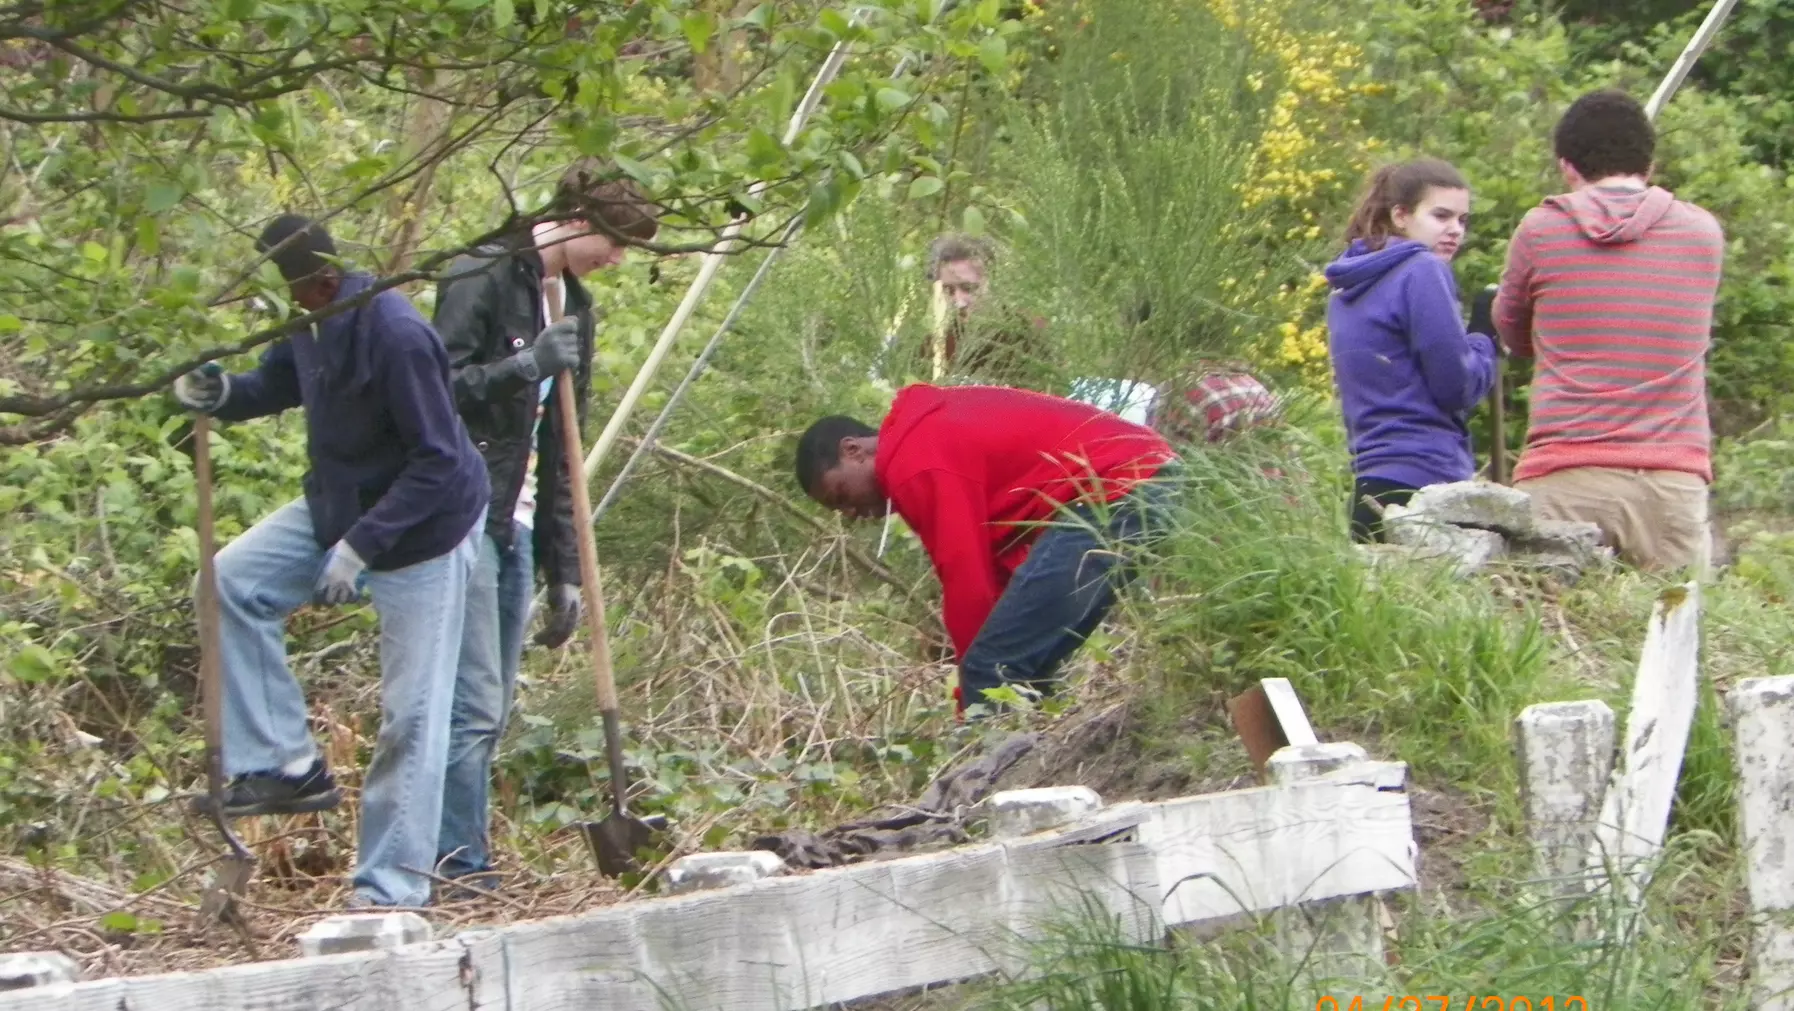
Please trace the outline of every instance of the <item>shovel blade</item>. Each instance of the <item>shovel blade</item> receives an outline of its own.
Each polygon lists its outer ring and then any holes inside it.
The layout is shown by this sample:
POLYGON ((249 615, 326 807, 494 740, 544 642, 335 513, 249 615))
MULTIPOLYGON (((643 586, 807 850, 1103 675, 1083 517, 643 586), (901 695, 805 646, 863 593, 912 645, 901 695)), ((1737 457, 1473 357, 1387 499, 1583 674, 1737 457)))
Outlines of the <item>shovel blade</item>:
MULTIPOLYGON (((601 874, 610 878, 617 878, 640 869, 636 855, 637 851, 652 844, 658 828, 648 822, 625 814, 613 813, 600 822, 583 822, 578 825, 593 855, 601 874)), ((659 827, 664 828, 664 819, 655 819, 662 823, 659 827)))
POLYGON ((228 921, 236 917, 235 898, 245 893, 256 863, 252 856, 226 855, 215 867, 211 880, 201 899, 198 920, 201 927, 209 924, 228 921))

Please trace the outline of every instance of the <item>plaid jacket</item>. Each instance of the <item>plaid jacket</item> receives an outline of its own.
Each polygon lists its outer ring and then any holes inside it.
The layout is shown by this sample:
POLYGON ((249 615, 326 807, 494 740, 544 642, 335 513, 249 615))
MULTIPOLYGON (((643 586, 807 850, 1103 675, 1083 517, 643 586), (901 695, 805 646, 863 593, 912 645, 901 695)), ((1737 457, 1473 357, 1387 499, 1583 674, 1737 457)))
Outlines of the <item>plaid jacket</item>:
POLYGON ((1281 403, 1256 377, 1242 370, 1231 368, 1218 368, 1201 373, 1179 398, 1175 390, 1160 402, 1152 425, 1169 438, 1182 441, 1218 442, 1249 427, 1276 422, 1282 415, 1281 403))

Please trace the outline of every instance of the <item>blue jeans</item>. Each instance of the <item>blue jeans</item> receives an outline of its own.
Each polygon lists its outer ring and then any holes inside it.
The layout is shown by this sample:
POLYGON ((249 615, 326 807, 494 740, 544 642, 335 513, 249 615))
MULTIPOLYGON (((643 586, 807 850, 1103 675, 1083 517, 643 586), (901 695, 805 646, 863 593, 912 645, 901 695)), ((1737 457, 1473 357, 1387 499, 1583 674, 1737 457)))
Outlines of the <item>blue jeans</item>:
POLYGON ((445 877, 459 877, 491 869, 488 829, 489 790, 492 764, 510 712, 534 591, 532 530, 517 523, 510 548, 502 548, 489 536, 481 534, 478 563, 469 586, 450 723, 447 775, 445 781, 437 859, 438 874, 445 877))
POLYGON ((960 680, 965 706, 983 703, 983 691, 1007 684, 1025 685, 1046 694, 1055 689, 1057 668, 1099 625, 1135 571, 1125 553, 1163 533, 1178 468, 1170 464, 1156 478, 1111 504, 1079 506, 1040 534, 961 659, 960 680))
MULTIPOLYGON (((381 724, 361 792, 360 838, 353 880, 359 899, 378 905, 424 905, 430 897, 431 881, 425 874, 435 857, 455 667, 467 589, 483 527, 483 515, 460 545, 443 556, 392 571, 368 571, 363 576, 380 623, 381 724)), ((266 772, 318 754, 301 688, 286 662, 284 621, 290 613, 310 600, 326 554, 315 542, 308 507, 301 498, 276 510, 217 553, 216 568, 221 615, 225 774, 232 776, 266 772)))

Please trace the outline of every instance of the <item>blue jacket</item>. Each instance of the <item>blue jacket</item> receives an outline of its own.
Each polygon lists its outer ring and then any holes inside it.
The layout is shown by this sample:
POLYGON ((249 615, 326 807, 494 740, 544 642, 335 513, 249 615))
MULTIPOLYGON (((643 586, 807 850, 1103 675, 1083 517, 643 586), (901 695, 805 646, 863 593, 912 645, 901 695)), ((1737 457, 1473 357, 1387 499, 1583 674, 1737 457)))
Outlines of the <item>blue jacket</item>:
MULTIPOLYGON (((455 409, 443 341, 401 292, 388 288, 355 310, 341 313, 269 347, 255 370, 230 376, 226 400, 213 414, 223 420, 248 420, 304 405, 310 470, 303 483, 315 536, 322 550, 344 539, 373 570, 397 569, 447 554, 466 537, 490 498, 487 471, 455 409)), ((338 299, 350 299, 373 284, 366 274, 345 277, 338 299)))
POLYGON ((1356 477, 1384 479, 1411 487, 1470 479, 1476 471, 1467 424, 1468 415, 1493 385, 1495 348, 1489 336, 1465 333, 1451 269, 1420 243, 1402 239, 1373 252, 1357 240, 1324 271, 1333 289, 1327 311, 1330 353, 1356 477))

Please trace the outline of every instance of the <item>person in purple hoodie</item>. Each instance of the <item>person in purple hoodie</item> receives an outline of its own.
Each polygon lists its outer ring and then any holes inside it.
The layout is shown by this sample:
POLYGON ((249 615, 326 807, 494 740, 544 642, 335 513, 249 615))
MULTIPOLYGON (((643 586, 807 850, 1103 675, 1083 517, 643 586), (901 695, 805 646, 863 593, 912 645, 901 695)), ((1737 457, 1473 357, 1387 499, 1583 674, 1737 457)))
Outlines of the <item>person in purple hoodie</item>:
POLYGON ((1421 486, 1471 479, 1475 469, 1467 423, 1469 413, 1493 385, 1496 349, 1490 335, 1490 290, 1478 295, 1468 333, 1461 319, 1455 280, 1449 266, 1465 235, 1470 197, 1468 185, 1455 167, 1437 159, 1420 159, 1382 167, 1374 173, 1347 229, 1347 250, 1324 270, 1332 291, 1327 310, 1329 349, 1353 462, 1354 485, 1350 513, 1354 541, 1381 541, 1381 507, 1406 502, 1421 486))

